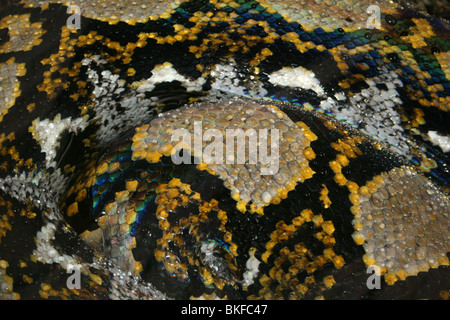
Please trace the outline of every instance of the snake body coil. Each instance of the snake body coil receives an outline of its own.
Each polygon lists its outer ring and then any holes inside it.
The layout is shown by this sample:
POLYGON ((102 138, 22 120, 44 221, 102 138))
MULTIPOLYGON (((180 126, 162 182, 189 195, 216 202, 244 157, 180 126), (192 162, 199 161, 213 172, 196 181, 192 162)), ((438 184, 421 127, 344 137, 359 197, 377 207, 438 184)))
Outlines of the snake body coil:
POLYGON ((450 290, 449 251, 450 247, 449 156, 450 55, 448 23, 386 0, 375 1, 370 7, 363 1, 270 1, 218 0, 136 1, 129 5, 119 1, 57 1, 24 0, 0 10, 0 299, 171 299, 304 299, 449 298, 450 290), (376 270, 381 287, 371 287, 368 270, 376 270))

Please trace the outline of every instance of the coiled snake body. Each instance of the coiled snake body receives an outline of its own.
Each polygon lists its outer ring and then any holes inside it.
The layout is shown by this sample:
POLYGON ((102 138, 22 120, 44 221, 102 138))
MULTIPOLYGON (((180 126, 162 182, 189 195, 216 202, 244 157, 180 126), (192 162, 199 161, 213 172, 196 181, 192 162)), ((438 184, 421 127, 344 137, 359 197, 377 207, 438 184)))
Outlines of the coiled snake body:
POLYGON ((384 0, 368 4, 362 1, 268 1, 220 0, 134 1, 56 1, 24 0, 0 11, 0 295, 1 299, 120 299, 215 298, 229 299, 448 298, 450 289, 449 264, 449 139, 450 72, 449 28, 446 22, 384 0), (227 150, 224 140, 234 131, 237 144, 227 150), (183 147, 172 138, 177 131, 185 133, 183 147), (372 287, 370 277, 374 271, 380 286, 372 287), (261 152, 264 141, 269 146, 265 155, 261 152), (237 151, 247 145, 243 155, 237 151))

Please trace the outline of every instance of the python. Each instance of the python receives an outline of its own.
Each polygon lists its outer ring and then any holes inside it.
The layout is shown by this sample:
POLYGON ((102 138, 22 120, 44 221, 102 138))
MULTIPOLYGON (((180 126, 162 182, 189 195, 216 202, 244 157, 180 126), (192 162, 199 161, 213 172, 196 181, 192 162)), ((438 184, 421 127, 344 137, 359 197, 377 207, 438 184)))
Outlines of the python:
MULTIPOLYGON (((263 164, 271 166, 261 169, 261 174, 276 174, 278 171, 279 147, 279 133, 278 129, 270 129, 270 157, 268 154, 268 129, 258 129, 258 133, 255 129, 248 129, 244 131, 242 128, 236 129, 225 129, 225 139, 223 133, 217 129, 206 129, 203 133, 202 128, 202 122, 194 121, 194 145, 193 150, 195 158, 194 163, 198 164, 203 162, 207 164, 221 164, 228 163, 244 164, 247 162, 254 165, 259 161, 263 164), (212 141, 211 143, 207 143, 203 149, 203 142, 212 141)), ((172 152, 172 161, 176 164, 182 163, 187 164, 191 164, 191 156, 187 153, 180 156, 181 150, 191 151, 191 133, 186 129, 176 129, 172 134, 171 141, 183 140, 176 144, 172 152)))
POLYGON ((380 28, 367 29, 367 2, 352 0, 296 1, 196 0, 157 1, 137 0, 130 6, 120 1, 91 0, 71 1, 81 9, 80 29, 67 27, 67 7, 62 0, 23 0, 0 11, 0 296, 5 299, 170 299, 306 299, 449 298, 449 262, 450 218, 448 154, 449 58, 449 23, 392 1, 380 0, 372 3, 380 8, 380 28), (192 161, 176 165, 171 158, 176 143, 170 138, 178 128, 193 132, 195 121, 201 122, 204 129, 217 129, 226 137, 226 129, 279 129, 277 168, 275 174, 264 175, 265 163, 196 163, 194 145, 186 149, 192 161), (380 266, 381 290, 367 288, 367 266, 380 266), (78 266, 81 289, 66 287, 69 266, 78 266))

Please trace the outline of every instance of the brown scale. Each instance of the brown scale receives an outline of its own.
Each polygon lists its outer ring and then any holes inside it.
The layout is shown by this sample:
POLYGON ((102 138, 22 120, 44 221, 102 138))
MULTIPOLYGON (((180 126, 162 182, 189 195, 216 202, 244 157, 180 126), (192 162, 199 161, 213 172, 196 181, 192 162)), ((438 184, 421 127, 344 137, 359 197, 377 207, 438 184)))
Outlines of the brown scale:
POLYGON ((392 284, 409 276, 443 265, 450 265, 446 254, 449 250, 449 216, 450 208, 448 198, 435 187, 425 178, 409 168, 403 166, 377 176, 351 194, 355 218, 353 222, 356 232, 352 235, 356 243, 364 246, 366 253, 364 260, 367 265, 377 265, 382 271, 388 284, 392 284))
MULTIPOLYGON (((271 203, 278 203, 287 197, 289 191, 293 190, 296 184, 312 177, 314 173, 308 165, 308 161, 315 157, 314 151, 309 147, 309 143, 314 139, 314 135, 305 124, 294 124, 283 112, 273 105, 261 105, 254 102, 236 99, 232 101, 213 104, 201 104, 169 112, 151 121, 149 125, 140 127, 132 139, 133 160, 144 159, 150 163, 160 161, 162 156, 171 156, 180 149, 185 149, 195 156, 195 121, 202 121, 202 135, 208 129, 214 128, 220 130, 222 137, 227 137, 226 130, 240 128, 247 133, 249 129, 258 135, 258 130, 275 128, 280 131, 278 153, 279 160, 278 165, 273 175, 263 174, 264 168, 271 169, 268 165, 264 164, 259 156, 255 164, 249 163, 250 144, 244 141, 245 163, 238 163, 238 150, 233 150, 232 162, 228 163, 229 155, 225 148, 226 141, 222 141, 222 149, 217 150, 223 157, 208 164, 204 159, 197 169, 205 170, 214 175, 218 176, 224 181, 224 185, 231 190, 231 197, 237 201, 238 210, 244 212, 248 210, 263 215, 263 207, 271 203), (168 143, 159 143, 163 141, 171 141, 173 130, 184 129, 190 133, 190 145, 180 141, 168 143), (218 120, 211 119, 210 115, 217 116, 218 120)), ((266 138, 268 153, 272 156, 270 134, 266 138)), ((206 154, 207 142, 202 139, 202 154, 206 154)), ((258 139, 258 147, 255 152, 261 152, 260 148, 263 140, 258 139)))

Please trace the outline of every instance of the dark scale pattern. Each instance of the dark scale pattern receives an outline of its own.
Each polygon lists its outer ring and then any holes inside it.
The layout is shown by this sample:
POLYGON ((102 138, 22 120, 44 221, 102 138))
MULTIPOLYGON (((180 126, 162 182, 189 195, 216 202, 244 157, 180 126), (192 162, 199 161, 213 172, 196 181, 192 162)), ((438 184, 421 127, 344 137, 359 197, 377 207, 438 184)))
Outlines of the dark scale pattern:
POLYGON ((69 30, 67 8, 58 1, 23 0, 0 10, 0 299, 137 299, 196 298, 273 299, 366 299, 449 298, 449 160, 448 108, 450 99, 448 23, 385 0, 375 1, 381 10, 379 29, 366 29, 366 4, 356 0, 320 2, 186 0, 176 4, 140 0, 136 6, 122 6, 120 1, 91 0, 82 2, 81 29, 69 30), (222 129, 235 121, 244 127, 267 128, 275 115, 290 149, 280 150, 282 175, 255 178, 249 165, 221 167, 215 172, 205 163, 175 165, 170 158, 171 142, 150 140, 187 124, 176 111, 187 104, 198 108, 191 120, 200 119, 222 129), (370 290, 366 284, 370 264, 381 267, 382 290, 370 290), (68 288, 68 269, 81 270, 81 289, 68 288), (202 114, 204 106, 227 106, 226 113, 202 114), (409 242, 414 235, 403 236, 403 228, 417 232, 416 243, 409 242), (232 119, 243 110, 250 110, 248 120, 232 119), (264 106, 264 113, 251 114, 254 105, 264 106), (242 201, 251 190, 258 201, 242 201), (162 130, 153 119, 160 119, 167 131, 162 130), (302 159, 298 167, 291 158, 302 159))

